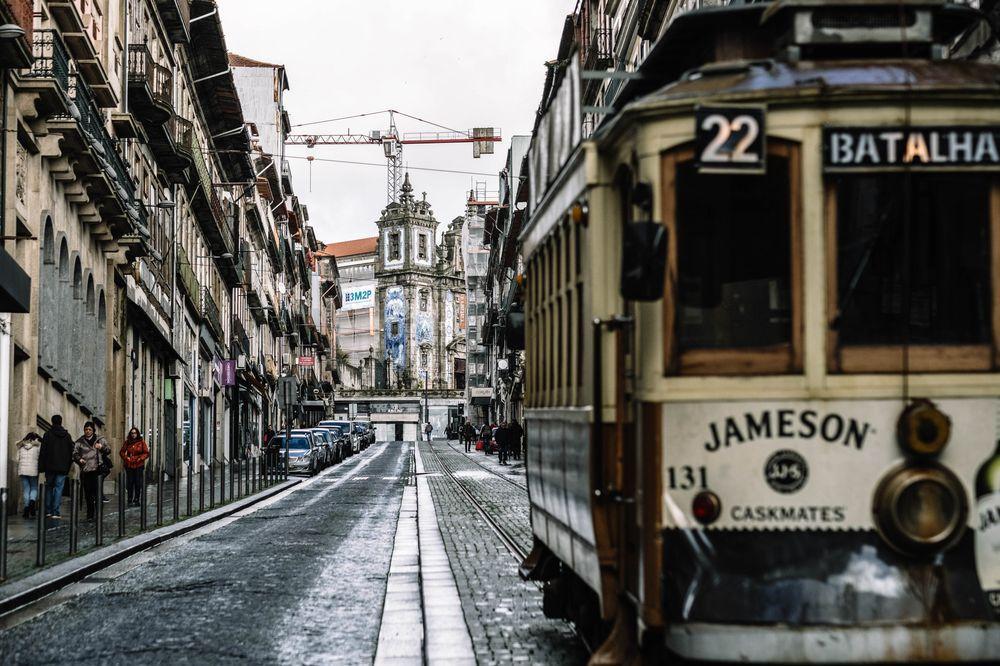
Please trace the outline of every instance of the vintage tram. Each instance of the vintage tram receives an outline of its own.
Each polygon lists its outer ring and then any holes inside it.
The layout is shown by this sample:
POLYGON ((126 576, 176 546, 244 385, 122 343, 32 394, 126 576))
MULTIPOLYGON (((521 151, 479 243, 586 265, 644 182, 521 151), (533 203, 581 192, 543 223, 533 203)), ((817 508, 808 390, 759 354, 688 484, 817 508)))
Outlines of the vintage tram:
POLYGON ((523 576, 545 581, 545 612, 586 623, 598 616, 611 628, 593 660, 610 664, 658 647, 677 657, 703 661, 820 662, 990 661, 1000 658, 1000 184, 1000 67, 952 57, 956 39, 980 28, 977 9, 933 0, 819 2, 814 0, 751 4, 690 12, 675 19, 596 131, 581 141, 578 63, 571 60, 537 127, 529 155, 531 202, 523 233, 527 459, 535 548, 521 567, 523 576))

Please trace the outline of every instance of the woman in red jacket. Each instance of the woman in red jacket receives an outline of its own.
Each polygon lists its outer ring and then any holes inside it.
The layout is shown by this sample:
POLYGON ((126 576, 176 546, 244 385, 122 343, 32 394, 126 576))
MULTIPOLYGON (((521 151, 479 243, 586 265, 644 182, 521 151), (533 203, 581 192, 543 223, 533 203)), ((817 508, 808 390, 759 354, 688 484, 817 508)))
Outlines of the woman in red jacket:
POLYGON ((140 503, 141 491, 144 475, 144 465, 150 454, 149 449, 137 428, 133 427, 129 432, 125 441, 120 451, 120 455, 126 469, 126 482, 128 502, 129 506, 136 506, 140 503))

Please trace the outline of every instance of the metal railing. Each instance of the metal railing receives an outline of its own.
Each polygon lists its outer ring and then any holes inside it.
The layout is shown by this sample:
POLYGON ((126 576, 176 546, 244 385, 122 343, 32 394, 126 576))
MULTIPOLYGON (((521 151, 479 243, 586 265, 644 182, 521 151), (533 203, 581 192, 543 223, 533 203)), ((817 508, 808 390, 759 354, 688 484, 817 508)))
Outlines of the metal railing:
POLYGON ((168 107, 172 106, 172 74, 169 69, 155 62, 147 45, 143 44, 131 44, 128 51, 128 73, 129 83, 148 86, 154 101, 168 107))
POLYGON ((34 61, 31 68, 22 72, 21 76, 25 78, 47 78, 54 79, 62 91, 68 95, 69 85, 69 56, 61 37, 57 31, 49 29, 34 31, 32 46, 34 61))
MULTIPOLYGON (((10 579, 28 575, 39 569, 104 545, 188 518, 222 504, 234 502, 288 480, 287 469, 282 451, 270 450, 259 455, 206 460, 193 463, 180 460, 161 463, 149 461, 135 497, 135 505, 126 505, 126 474, 123 470, 106 478, 99 476, 95 502, 88 503, 86 515, 80 512, 85 505, 81 479, 71 478, 65 480, 68 498, 58 497, 55 511, 63 520, 52 519, 48 515, 46 487, 52 480, 40 477, 32 521, 11 525, 6 511, 0 512, 0 585, 10 579), (100 498, 105 494, 116 495, 116 502, 105 506, 100 498)), ((8 506, 9 488, 0 488, 0 506, 8 506)))
POLYGON ((177 256, 177 271, 180 285, 184 290, 192 301, 197 302, 200 300, 201 290, 201 286, 186 253, 184 246, 177 242, 176 246, 177 256))
POLYGON ((170 123, 171 135, 173 136, 176 146, 188 155, 193 156, 193 151, 194 131, 192 122, 180 116, 175 115, 171 119, 170 123))
POLYGON ((207 287, 202 287, 202 293, 201 314, 210 328, 212 328, 220 340, 224 337, 224 330, 221 323, 220 312, 215 300, 210 291, 207 287))
POLYGON ((234 249, 231 229, 226 223, 226 217, 212 180, 204 153, 192 131, 190 140, 191 153, 198 176, 199 191, 207 199, 214 229, 222 239, 225 248, 218 253, 228 252, 232 253, 234 249))

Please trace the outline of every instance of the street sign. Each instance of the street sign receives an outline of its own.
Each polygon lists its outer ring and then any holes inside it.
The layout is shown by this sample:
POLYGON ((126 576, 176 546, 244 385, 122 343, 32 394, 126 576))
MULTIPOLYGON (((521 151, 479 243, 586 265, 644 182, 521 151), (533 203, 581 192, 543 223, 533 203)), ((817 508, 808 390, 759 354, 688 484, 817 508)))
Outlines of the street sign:
POLYGON ((283 410, 287 410, 297 402, 298 390, 298 382, 297 378, 293 376, 279 378, 276 393, 276 397, 279 407, 283 410))
POLYGON ((298 359, 298 365, 302 367, 311 367, 315 365, 315 357, 309 356, 299 356, 298 359))

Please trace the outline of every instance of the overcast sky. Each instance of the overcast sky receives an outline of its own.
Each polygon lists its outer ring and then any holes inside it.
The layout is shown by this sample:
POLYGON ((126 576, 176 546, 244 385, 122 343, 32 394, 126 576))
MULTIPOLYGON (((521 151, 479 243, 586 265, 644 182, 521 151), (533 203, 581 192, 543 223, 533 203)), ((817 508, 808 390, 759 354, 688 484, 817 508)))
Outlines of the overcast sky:
MULTIPOLYGON (((544 80, 544 62, 555 57, 564 17, 574 9, 576 0, 512 0, 499 4, 476 0, 230 0, 218 0, 229 50, 246 57, 286 65, 291 87, 286 100, 293 125, 391 108, 462 131, 477 126, 501 127, 505 143, 496 145, 496 154, 473 160, 471 144, 406 146, 403 157, 409 166, 485 173, 490 175, 449 174, 415 170, 409 172, 417 195, 424 190, 441 225, 464 213, 464 203, 475 181, 485 181, 494 193, 510 135, 530 133, 544 80)), ((308 208, 319 239, 330 242, 375 235, 375 222, 385 204, 386 168, 381 146, 375 145, 288 148, 288 156, 313 154, 317 159, 311 165, 304 159, 290 159, 296 191, 308 208), (378 164, 369 166, 323 163, 321 159, 348 160, 378 164)), ((387 114, 294 129, 295 133, 365 133, 388 126, 387 114)), ((400 132, 434 129, 407 118, 397 118, 400 132)))

